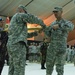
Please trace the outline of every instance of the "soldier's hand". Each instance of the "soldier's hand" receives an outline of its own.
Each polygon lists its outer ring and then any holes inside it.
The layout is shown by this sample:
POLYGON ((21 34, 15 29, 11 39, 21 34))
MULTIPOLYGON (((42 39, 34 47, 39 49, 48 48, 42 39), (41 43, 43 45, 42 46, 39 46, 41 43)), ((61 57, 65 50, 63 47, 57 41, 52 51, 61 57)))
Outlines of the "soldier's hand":
POLYGON ((59 28, 59 25, 57 24, 52 27, 52 28, 56 30, 57 29, 59 28))

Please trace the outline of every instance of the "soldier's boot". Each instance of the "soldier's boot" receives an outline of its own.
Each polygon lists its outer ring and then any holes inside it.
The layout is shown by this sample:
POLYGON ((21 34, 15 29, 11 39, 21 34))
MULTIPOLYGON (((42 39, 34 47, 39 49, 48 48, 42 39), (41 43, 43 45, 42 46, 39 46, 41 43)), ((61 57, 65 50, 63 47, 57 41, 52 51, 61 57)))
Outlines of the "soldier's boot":
POLYGON ((41 64, 41 69, 46 69, 44 66, 44 64, 41 64))

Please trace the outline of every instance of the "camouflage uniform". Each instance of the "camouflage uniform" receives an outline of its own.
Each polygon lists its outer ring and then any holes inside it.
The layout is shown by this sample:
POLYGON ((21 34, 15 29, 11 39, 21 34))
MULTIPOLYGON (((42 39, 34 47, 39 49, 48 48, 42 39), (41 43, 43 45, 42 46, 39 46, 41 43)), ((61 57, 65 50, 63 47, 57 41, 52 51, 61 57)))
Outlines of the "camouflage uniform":
POLYGON ((73 30, 74 26, 71 22, 63 19, 59 20, 61 21, 57 21, 57 20, 53 22, 50 26, 45 29, 45 31, 46 35, 50 37, 50 43, 49 47, 47 51, 47 59, 46 64, 47 70, 46 71, 46 75, 52 75, 53 68, 55 63, 56 63, 56 70, 58 74, 56 75, 63 75, 64 71, 64 63, 65 57, 64 59, 65 55, 64 57, 66 51, 67 41, 67 39, 69 31, 73 30), (55 25, 58 24, 59 26, 59 28, 55 30, 51 27, 54 25, 55 25))
POLYGON ((42 55, 41 56, 41 69, 45 69, 46 56, 47 52, 48 43, 47 42, 43 42, 40 48, 40 51, 42 55))
POLYGON ((9 37, 7 45, 8 49, 10 63, 9 64, 9 75, 24 75, 25 70, 26 56, 26 51, 27 39, 28 35, 27 30, 27 23, 35 24, 33 23, 41 25, 43 28, 45 26, 42 20, 33 15, 26 13, 28 14, 22 13, 17 13, 12 17, 8 31, 8 39, 9 37))

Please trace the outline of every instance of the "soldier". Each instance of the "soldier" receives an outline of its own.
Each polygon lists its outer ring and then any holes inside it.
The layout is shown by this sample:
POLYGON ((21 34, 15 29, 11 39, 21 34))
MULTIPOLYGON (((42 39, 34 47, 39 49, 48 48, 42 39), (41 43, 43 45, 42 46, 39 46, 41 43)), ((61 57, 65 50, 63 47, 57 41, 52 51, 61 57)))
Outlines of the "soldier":
POLYGON ((7 53, 7 49, 6 46, 8 38, 7 32, 5 31, 4 30, 4 25, 3 20, 4 19, 0 18, 0 75, 1 75, 2 70, 4 65, 7 53))
POLYGON ((57 75, 64 75, 64 63, 65 57, 64 59, 65 55, 65 54, 67 46, 67 39, 69 31, 73 30, 74 29, 74 25, 69 21, 66 20, 62 18, 62 14, 63 12, 62 7, 55 7, 53 11, 53 13, 56 18, 56 19, 48 28, 47 26, 45 30, 44 30, 46 34, 46 35, 50 37, 50 43, 49 47, 47 51, 47 55, 46 60, 47 58, 46 65, 46 75, 52 75, 53 68, 55 63, 56 63, 56 67, 57 75))
POLYGON ((40 48, 41 58, 41 69, 47 69, 45 68, 46 56, 48 44, 47 38, 45 38, 44 37, 43 42, 40 48))
POLYGON ((19 5, 17 11, 17 13, 12 17, 9 28, 8 29, 8 39, 9 37, 7 45, 9 56, 9 63, 10 61, 9 66, 9 75, 26 75, 24 74, 25 70, 26 56, 26 52, 27 40, 28 33, 27 32, 27 23, 35 24, 33 23, 41 25, 44 29, 45 26, 42 20, 31 14, 27 13, 26 7, 23 5, 19 5))

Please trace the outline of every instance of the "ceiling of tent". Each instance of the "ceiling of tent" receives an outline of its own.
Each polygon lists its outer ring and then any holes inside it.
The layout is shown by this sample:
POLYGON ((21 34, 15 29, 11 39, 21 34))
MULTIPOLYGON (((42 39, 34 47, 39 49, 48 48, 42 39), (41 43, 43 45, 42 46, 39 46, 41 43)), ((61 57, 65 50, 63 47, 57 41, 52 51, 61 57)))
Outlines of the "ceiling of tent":
MULTIPOLYGON (((6 16, 10 17, 14 15, 16 11, 16 9, 18 6, 18 5, 22 4, 26 6, 27 10, 27 12, 28 12, 37 16, 44 20, 44 22, 47 21, 46 24, 48 25, 51 23, 49 22, 53 19, 52 15, 53 17, 52 11, 55 6, 62 6, 64 10, 63 9, 64 13, 63 11, 63 17, 69 20, 71 20, 75 19, 75 0, 0 0, 0 16, 8 17, 6 16), (49 24, 47 24, 48 22, 49 24)), ((73 39, 73 35, 72 37, 71 41, 73 39)))
MULTIPOLYGON (((4 16, 12 16, 16 11, 16 7, 17 9, 18 5, 22 4, 26 6, 27 8, 27 10, 28 12, 33 14, 43 19, 44 20, 51 16, 52 15, 52 11, 55 6, 62 6, 63 8, 68 4, 74 0, 0 0, 0 17, 1 15, 4 16)), ((65 15, 67 19, 73 19, 75 16, 72 15, 73 14, 75 13, 75 10, 71 11, 73 10, 70 10, 69 13, 70 11, 69 15, 71 15, 70 17, 66 16, 67 13, 68 16, 68 13, 68 12, 66 13, 65 15)), ((68 7, 67 9, 69 9, 68 7)))

